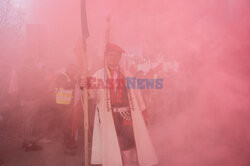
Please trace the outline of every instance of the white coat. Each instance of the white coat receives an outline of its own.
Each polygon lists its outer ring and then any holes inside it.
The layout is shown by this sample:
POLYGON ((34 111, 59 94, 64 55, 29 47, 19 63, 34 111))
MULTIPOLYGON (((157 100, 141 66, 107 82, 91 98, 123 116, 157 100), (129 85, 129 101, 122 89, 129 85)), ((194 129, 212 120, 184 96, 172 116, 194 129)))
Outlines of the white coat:
MULTIPOLYGON (((112 111, 110 109, 110 96, 109 89, 93 89, 89 91, 91 97, 96 97, 97 101, 94 124, 93 135, 92 149, 91 162, 93 164, 101 164, 104 166, 122 166, 122 158, 117 137, 114 123, 112 115, 112 111)), ((144 121, 142 114, 142 111, 145 110, 145 107, 140 91, 136 89, 129 89, 128 91, 129 101, 133 123, 134 134, 138 159, 140 166, 151 166, 157 164, 158 160, 144 121)), ((95 73, 93 77, 97 79, 104 79, 104 68, 95 73)), ((131 76, 128 73, 123 73, 125 77, 131 76)))

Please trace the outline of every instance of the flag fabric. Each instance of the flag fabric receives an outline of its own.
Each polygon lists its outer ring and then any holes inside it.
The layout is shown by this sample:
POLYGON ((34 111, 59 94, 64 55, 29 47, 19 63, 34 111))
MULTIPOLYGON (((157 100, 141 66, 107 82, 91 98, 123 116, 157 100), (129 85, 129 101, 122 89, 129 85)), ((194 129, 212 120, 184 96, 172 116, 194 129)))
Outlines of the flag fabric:
MULTIPOLYGON (((84 70, 87 70, 87 63, 84 61, 87 61, 86 47, 86 41, 89 36, 88 26, 87 22, 86 7, 86 0, 81 0, 81 28, 82 34, 81 38, 79 38, 75 46, 74 53, 75 51, 76 58, 79 65, 83 70, 83 71, 85 74, 84 70), (84 52, 83 50, 82 48, 84 48, 84 52)), ((81 103, 81 92, 78 90, 81 88, 77 87, 75 89, 75 100, 73 113, 72 128, 72 137, 75 141, 75 137, 77 134, 78 127, 79 121, 79 109, 84 109, 78 106, 83 103, 81 103)))
POLYGON ((83 44, 82 39, 83 38, 79 37, 75 45, 74 52, 76 56, 76 60, 79 66, 82 68, 83 64, 83 55, 82 50, 83 44))
POLYGON ((85 60, 87 55, 83 53, 83 48, 86 49, 86 41, 89 36, 88 24, 87 22, 86 5, 86 0, 81 0, 81 33, 82 33, 81 37, 79 37, 76 43, 74 50, 76 57, 77 62, 82 69, 83 65, 83 61, 85 60))
POLYGON ((87 21, 86 8, 86 0, 81 0, 81 19, 82 35, 82 39, 84 44, 86 40, 89 36, 89 33, 87 21))
MULTIPOLYGON (((84 69, 85 70, 87 70, 87 63, 84 61, 87 61, 86 47, 86 41, 89 36, 89 32, 88 28, 86 10, 86 0, 81 0, 81 24, 82 38, 82 42, 80 37, 77 42, 74 50, 76 55, 77 61, 80 66, 83 70, 83 73, 85 73, 84 69), (84 46, 84 52, 82 49, 84 46)), ((78 110, 82 108, 78 107, 79 104, 82 104, 80 99, 79 99, 81 96, 80 92, 77 90, 76 89, 75 98, 74 109, 73 113, 72 130, 72 137, 75 138, 77 132, 79 120, 79 116, 78 115, 79 111, 78 110)), ((75 88, 78 89, 79 89, 79 87, 75 88)))

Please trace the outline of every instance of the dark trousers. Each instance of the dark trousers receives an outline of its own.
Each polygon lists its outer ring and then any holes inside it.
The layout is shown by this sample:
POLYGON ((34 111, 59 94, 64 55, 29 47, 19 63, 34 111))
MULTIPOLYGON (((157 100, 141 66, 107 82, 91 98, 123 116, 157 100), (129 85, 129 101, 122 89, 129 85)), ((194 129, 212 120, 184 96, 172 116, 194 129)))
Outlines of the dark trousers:
POLYGON ((113 112, 113 117, 115 126, 118 139, 121 151, 123 151, 135 148, 135 141, 133 129, 133 126, 131 125, 124 124, 124 120, 120 114, 119 112, 115 112, 114 114, 113 112))
POLYGON ((64 142, 65 143, 71 142, 72 140, 72 127, 73 111, 73 106, 71 105, 62 105, 58 104, 57 107, 57 120, 58 124, 56 125, 59 125, 59 129, 60 129, 63 136, 64 142))

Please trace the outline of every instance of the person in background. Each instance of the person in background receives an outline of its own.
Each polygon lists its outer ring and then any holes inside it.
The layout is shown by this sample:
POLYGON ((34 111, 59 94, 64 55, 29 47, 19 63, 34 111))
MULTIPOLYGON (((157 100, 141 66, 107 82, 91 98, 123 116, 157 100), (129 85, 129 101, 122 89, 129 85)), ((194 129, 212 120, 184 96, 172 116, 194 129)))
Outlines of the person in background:
POLYGON ((69 153, 74 154, 76 150, 76 148, 75 135, 72 135, 73 112, 74 108, 75 98, 74 99, 75 94, 75 90, 79 76, 79 67, 73 64, 70 64, 67 68, 65 72, 60 73, 57 77, 55 81, 55 101, 58 114, 59 118, 59 122, 63 123, 59 126, 62 126, 64 144, 65 148, 65 153, 69 153))
POLYGON ((36 123, 39 117, 38 115, 42 101, 43 87, 42 89, 43 84, 43 80, 42 77, 41 72, 38 65, 37 65, 35 57, 31 56, 27 56, 24 60, 24 62, 23 66, 19 71, 19 94, 21 101, 22 118, 23 122, 23 142, 22 147, 26 152, 29 151, 37 151, 42 150, 42 146, 38 145, 39 137, 40 139, 39 133, 37 130, 37 123, 36 123))

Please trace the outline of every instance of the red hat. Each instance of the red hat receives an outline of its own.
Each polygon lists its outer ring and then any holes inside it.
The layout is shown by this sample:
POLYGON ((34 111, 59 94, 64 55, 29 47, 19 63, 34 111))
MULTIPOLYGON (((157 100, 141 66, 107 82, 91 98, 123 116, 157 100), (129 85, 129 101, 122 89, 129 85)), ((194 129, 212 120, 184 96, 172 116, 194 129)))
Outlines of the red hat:
POLYGON ((107 43, 106 46, 105 52, 107 53, 108 52, 112 52, 120 54, 125 53, 125 52, 122 48, 117 45, 113 43, 107 43))

